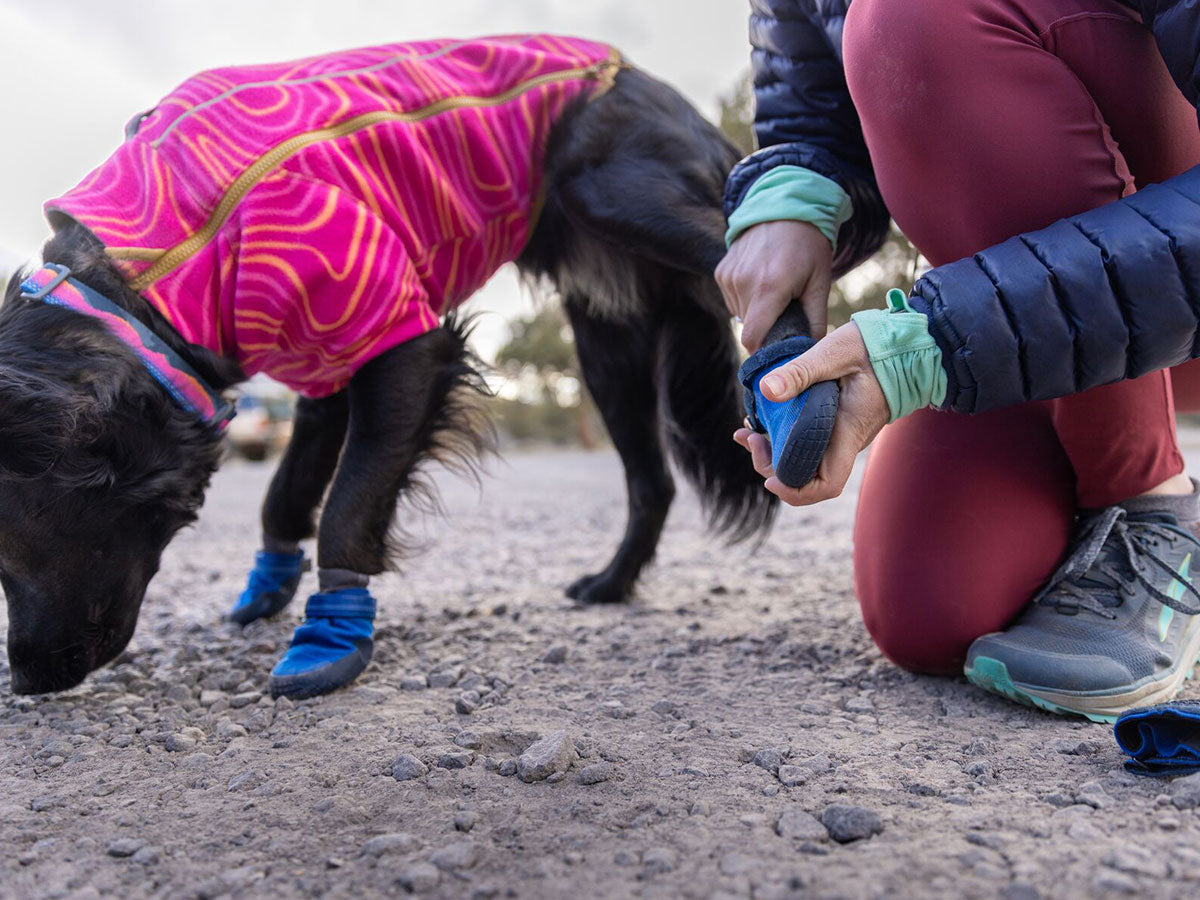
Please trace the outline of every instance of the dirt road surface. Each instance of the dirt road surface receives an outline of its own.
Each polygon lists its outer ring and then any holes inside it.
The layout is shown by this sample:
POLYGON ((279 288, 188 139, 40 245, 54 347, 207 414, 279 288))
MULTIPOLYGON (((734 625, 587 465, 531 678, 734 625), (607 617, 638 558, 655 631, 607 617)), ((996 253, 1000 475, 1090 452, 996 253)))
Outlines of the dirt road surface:
POLYGON ((1051 717, 984 694, 961 680, 913 676, 884 661, 862 629, 850 575, 852 495, 807 511, 788 510, 764 547, 727 549, 703 536, 695 500, 682 491, 655 563, 630 607, 580 609, 562 597, 563 586, 606 560, 623 523, 621 472, 613 454, 511 453, 478 490, 449 476, 440 477, 447 518, 408 517, 430 549, 375 586, 381 609, 375 661, 354 686, 331 696, 292 704, 260 693, 303 607, 242 631, 218 621, 241 585, 256 544, 256 510, 271 467, 231 462, 213 484, 201 521, 174 541, 149 592, 137 635, 120 662, 62 696, 16 698, 0 668, 0 898, 528 898, 1031 898, 1200 897, 1200 782, 1147 780, 1126 773, 1108 727, 1051 717))

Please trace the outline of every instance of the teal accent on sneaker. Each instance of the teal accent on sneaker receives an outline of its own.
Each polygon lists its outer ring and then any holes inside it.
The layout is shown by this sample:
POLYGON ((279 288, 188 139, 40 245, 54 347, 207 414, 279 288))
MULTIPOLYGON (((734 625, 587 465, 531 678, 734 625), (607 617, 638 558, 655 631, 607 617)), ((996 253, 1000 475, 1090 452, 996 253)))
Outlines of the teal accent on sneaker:
POLYGON ((971 665, 964 670, 967 679, 972 683, 992 693, 998 694, 1021 704, 1061 715, 1080 715, 1099 723, 1113 723, 1117 716, 1091 713, 1066 708, 1020 688, 1012 680, 1004 663, 998 660, 987 657, 976 657, 971 665))

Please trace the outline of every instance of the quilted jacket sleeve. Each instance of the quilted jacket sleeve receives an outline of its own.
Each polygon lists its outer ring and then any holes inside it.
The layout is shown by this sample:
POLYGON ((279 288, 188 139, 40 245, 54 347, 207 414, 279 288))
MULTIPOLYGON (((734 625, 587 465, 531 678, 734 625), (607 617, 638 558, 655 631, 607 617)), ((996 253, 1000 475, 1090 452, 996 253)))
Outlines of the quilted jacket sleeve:
POLYGON ((736 209, 755 180, 781 163, 804 167, 834 180, 847 192, 853 205, 853 217, 839 230, 834 270, 840 276, 876 251, 887 235, 889 216, 878 190, 856 112, 848 91, 841 59, 841 29, 850 0, 751 0, 750 33, 756 107, 755 129, 760 149, 739 163, 728 179, 725 199, 726 215, 736 209))
MULTIPOLYGON (((1175 365, 1200 355, 1197 333, 1200 322, 1200 170, 1199 166, 1159 185, 1151 185, 1128 197, 1032 233, 1023 234, 967 258, 931 270, 914 287, 910 305, 929 316, 930 332, 942 351, 947 377, 946 408, 970 414, 1021 402, 1059 397, 1175 365)), ((1178 85, 1194 104, 1200 91, 1200 5, 1192 0, 1143 0, 1138 5, 1178 85)))

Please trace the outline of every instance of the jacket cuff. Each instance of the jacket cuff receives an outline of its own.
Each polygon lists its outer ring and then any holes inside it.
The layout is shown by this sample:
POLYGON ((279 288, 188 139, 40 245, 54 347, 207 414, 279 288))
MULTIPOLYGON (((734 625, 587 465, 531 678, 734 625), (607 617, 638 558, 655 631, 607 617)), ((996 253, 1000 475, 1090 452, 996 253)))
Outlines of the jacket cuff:
POLYGON ((930 406, 941 406, 946 396, 947 380, 942 361, 942 352, 930 334, 926 315, 912 310, 901 290, 888 291, 889 310, 873 309, 854 313, 851 318, 859 328, 874 371, 888 403, 892 422, 916 410, 930 406))
POLYGON ((808 169, 790 165, 780 165, 758 178, 746 193, 737 209, 729 217, 725 239, 727 248, 745 231, 755 225, 770 221, 789 220, 807 222, 817 227, 830 242, 832 249, 836 252, 838 232, 842 224, 851 218, 853 210, 848 194, 834 181, 808 169))
POLYGON ((732 215, 756 181, 771 170, 779 166, 793 166, 810 170, 835 182, 844 189, 848 189, 840 163, 832 153, 817 147, 799 143, 788 143, 765 147, 746 157, 736 165, 727 180, 724 197, 725 213, 727 217, 732 215))

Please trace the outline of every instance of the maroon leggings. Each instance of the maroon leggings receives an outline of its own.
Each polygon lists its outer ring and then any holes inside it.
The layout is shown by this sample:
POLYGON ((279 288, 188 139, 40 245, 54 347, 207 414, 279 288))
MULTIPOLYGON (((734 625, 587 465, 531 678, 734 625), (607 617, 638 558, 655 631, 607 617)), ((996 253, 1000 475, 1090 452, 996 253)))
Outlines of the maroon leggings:
MULTIPOLYGON (((1149 34, 1135 13, 1114 0, 854 0, 845 24, 844 53, 847 75, 884 199, 900 227, 933 265, 947 263, 1015 235, 1118 199, 1145 184, 1161 181, 1200 162, 1197 114, 1174 86, 1149 34)), ((866 626, 881 650, 900 666, 925 672, 957 672, 974 637, 1006 627, 1061 559, 1077 508, 1102 507, 1143 492, 1184 470, 1175 436, 1174 409, 1200 406, 1200 375, 1193 363, 1174 373, 1161 372, 1060 399, 970 416, 924 410, 885 428, 873 444, 861 490, 854 536, 856 585, 866 626)))

